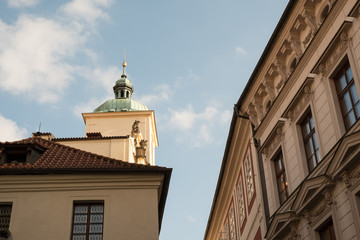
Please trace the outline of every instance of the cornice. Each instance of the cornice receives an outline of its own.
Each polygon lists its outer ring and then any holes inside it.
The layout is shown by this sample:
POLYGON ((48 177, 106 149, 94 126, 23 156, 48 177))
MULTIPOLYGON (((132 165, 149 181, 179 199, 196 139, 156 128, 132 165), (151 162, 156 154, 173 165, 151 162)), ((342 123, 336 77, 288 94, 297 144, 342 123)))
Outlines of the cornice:
MULTIPOLYGON (((290 76, 277 96, 273 104, 255 131, 255 138, 259 139, 274 118, 276 114, 279 114, 279 110, 284 103, 286 103, 286 98, 289 98, 289 94, 295 84, 299 79, 300 74, 305 70, 314 54, 317 51, 320 44, 323 40, 326 34, 331 33, 330 29, 333 25, 336 16, 339 16, 340 11, 341 12, 346 1, 337 1, 334 5, 328 16, 326 21, 324 22, 316 33, 311 42, 299 60, 298 64, 290 76)), ((337 36, 334 34, 331 39, 337 36)))

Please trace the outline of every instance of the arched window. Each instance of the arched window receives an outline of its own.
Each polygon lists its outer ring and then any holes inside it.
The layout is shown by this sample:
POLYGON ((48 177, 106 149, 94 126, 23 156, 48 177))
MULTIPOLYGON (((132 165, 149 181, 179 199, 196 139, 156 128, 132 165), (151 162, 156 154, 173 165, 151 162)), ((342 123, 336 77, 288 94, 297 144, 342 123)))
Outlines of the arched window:
POLYGON ((121 90, 121 98, 125 97, 124 96, 124 90, 121 90))
POLYGON ((126 98, 129 98, 129 91, 127 91, 126 94, 126 98))

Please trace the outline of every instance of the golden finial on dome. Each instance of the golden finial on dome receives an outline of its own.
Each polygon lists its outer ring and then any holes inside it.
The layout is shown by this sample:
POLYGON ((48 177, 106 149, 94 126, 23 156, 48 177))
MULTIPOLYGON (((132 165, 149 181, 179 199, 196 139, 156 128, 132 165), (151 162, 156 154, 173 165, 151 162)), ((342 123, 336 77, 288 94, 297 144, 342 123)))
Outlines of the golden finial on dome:
POLYGON ((124 49, 124 58, 122 66, 125 68, 127 65, 126 61, 125 60, 126 54, 124 49))

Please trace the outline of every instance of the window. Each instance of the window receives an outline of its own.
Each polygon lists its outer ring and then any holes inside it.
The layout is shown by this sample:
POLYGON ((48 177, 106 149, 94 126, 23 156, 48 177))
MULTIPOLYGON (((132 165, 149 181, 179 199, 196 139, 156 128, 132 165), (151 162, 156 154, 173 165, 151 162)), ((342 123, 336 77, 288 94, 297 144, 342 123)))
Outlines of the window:
POLYGON ((308 165, 309 171, 311 171, 317 166, 321 159, 320 156, 318 144, 316 135, 315 130, 313 118, 311 112, 309 112, 304 118, 302 122, 301 123, 301 130, 302 132, 305 149, 306 157, 308 165))
POLYGON ((251 201, 253 197, 255 191, 254 186, 253 175, 251 159, 249 151, 250 151, 250 147, 246 156, 244 165, 245 165, 246 184, 247 186, 246 188, 248 204, 251 205, 251 201))
POLYGON ((242 177, 241 172, 240 174, 237 186, 237 201, 239 216, 239 222, 241 230, 241 232, 242 232, 246 218, 245 201, 243 192, 243 188, 242 177))
POLYGON ((278 153, 280 154, 277 154, 273 161, 274 161, 275 167, 276 178, 278 190, 278 192, 280 204, 282 204, 287 200, 288 196, 288 184, 285 171, 285 165, 284 167, 282 152, 278 153))
POLYGON ((103 227, 104 203, 75 203, 74 206, 73 223, 72 236, 72 240, 102 240, 103 232, 103 227))
POLYGON ((229 223, 230 227, 229 225, 230 231, 230 240, 236 240, 236 229, 235 218, 235 214, 233 202, 232 202, 229 212, 229 223))
POLYGON ((224 221, 223 227, 220 233, 219 234, 219 238, 217 239, 222 240, 229 240, 229 227, 228 218, 226 218, 225 223, 224 221))
POLYGON ((9 231, 10 218, 11 218, 12 205, 11 204, 8 204, 4 205, 0 205, 0 239, 6 239, 10 236, 9 231))
POLYGON ((334 228, 332 220, 330 220, 330 221, 326 223, 326 225, 322 227, 318 230, 320 237, 321 240, 336 240, 334 228))
POLYGON ((360 116, 360 108, 359 99, 353 76, 352 71, 350 67, 349 62, 346 62, 340 70, 335 78, 335 83, 337 91, 343 118, 346 130, 348 130, 356 121, 360 116))

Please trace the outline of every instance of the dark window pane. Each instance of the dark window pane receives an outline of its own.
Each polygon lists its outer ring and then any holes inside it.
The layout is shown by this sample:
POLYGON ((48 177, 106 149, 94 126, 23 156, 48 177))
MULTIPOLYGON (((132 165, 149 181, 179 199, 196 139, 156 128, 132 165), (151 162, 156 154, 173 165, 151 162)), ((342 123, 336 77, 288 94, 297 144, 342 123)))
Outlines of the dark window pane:
POLYGON ((358 117, 359 119, 360 113, 360 102, 358 101, 355 106, 355 110, 356 114, 358 117))
POLYGON ((310 118, 310 128, 313 129, 314 129, 314 124, 312 116, 310 118))
POLYGON ((315 168, 317 164, 316 160, 312 157, 310 157, 308 161, 308 163, 310 171, 311 171, 315 168))
POLYGON ((353 76, 352 71, 350 67, 349 66, 346 72, 348 80, 349 83, 353 78, 353 76))
POLYGON ((353 111, 352 110, 347 114, 349 115, 346 115, 344 119, 345 123, 346 129, 349 129, 355 122, 356 121, 355 116, 353 111))
POLYGON ((345 113, 349 112, 352 108, 352 104, 349 92, 346 92, 343 97, 343 108, 345 108, 343 112, 345 113))
POLYGON ((346 86, 347 85, 345 75, 341 75, 341 76, 338 81, 337 83, 338 91, 339 95, 346 86))

